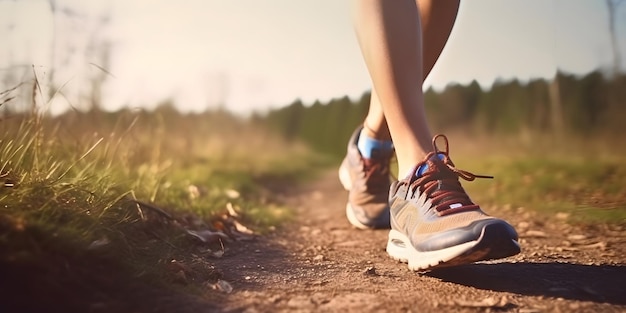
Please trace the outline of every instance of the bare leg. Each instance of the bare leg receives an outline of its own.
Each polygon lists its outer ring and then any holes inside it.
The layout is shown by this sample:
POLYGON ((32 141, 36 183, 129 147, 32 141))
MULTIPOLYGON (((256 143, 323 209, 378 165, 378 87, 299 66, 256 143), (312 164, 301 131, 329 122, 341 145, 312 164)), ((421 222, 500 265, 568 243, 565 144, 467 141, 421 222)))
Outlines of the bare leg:
MULTIPOLYGON (((408 263, 410 269, 418 271, 443 266, 453 266, 485 260, 504 258, 520 252, 517 232, 506 221, 488 216, 467 195, 460 184, 459 179, 473 180, 479 176, 455 168, 447 153, 448 145, 446 141, 442 159, 436 159, 430 145, 431 135, 425 117, 422 83, 438 56, 450 32, 458 7, 458 1, 450 2, 443 0, 421 1, 406 0, 356 0, 356 28, 364 58, 371 76, 375 92, 366 123, 372 133, 380 135, 386 122, 397 152, 400 174, 409 173, 405 178, 390 186, 388 202, 389 216, 385 215, 386 210, 374 209, 379 201, 359 202, 365 204, 360 207, 350 206, 360 199, 372 200, 379 191, 366 188, 379 185, 373 178, 382 179, 376 170, 382 168, 380 159, 361 159, 354 151, 354 145, 349 145, 342 167, 353 169, 352 181, 360 183, 359 188, 350 189, 350 198, 346 212, 349 220, 358 227, 351 219, 369 222, 365 226, 387 226, 387 217, 391 229, 386 250, 391 257, 408 263), (435 10, 443 3, 449 4, 441 11, 435 10), (432 31, 422 30, 423 25, 428 25, 432 31), (438 16, 433 12, 450 13, 438 16), (422 13, 423 24, 420 20, 420 9, 422 13)), ((371 138, 359 137, 366 141, 371 138)))
POLYGON ((437 1, 423 0, 417 3, 412 0, 357 0, 353 3, 355 7, 355 26, 365 61, 373 81, 372 98, 370 108, 365 122, 367 135, 380 139, 393 138, 398 158, 400 174, 406 173, 418 162, 422 160, 431 147, 430 142, 432 137, 426 121, 421 87, 424 79, 432 69, 443 48, 453 26, 459 4, 459 0, 441 0, 437 1), (423 37, 427 44, 422 45, 423 37))

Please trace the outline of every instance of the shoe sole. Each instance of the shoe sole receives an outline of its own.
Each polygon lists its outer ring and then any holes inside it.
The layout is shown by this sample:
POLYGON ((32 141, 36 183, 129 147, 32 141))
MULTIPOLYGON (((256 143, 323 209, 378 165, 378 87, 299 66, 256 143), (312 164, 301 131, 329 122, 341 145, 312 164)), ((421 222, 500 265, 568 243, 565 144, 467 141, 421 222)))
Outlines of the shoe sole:
MULTIPOLYGON (((349 202, 346 205, 346 216, 351 225, 359 229, 366 230, 374 228, 364 224, 359 221, 354 214, 354 211, 351 206, 349 202)), ((350 191, 352 186, 352 182, 350 176, 349 171, 342 162, 338 172, 339 179, 341 183, 345 190, 350 191)))
POLYGON ((346 208, 346 216, 351 225, 357 228, 362 230, 375 229, 375 227, 366 225, 362 223, 357 219, 351 206, 348 202, 346 208))
POLYGON ((408 264, 409 269, 415 271, 427 271, 437 268, 455 266, 481 261, 505 258, 522 252, 519 245, 515 239, 511 238, 507 229, 501 224, 496 223, 487 225, 482 229, 480 237, 476 240, 461 244, 456 246, 434 251, 421 252, 416 250, 405 235, 395 230, 390 230, 386 252, 394 259, 408 264))

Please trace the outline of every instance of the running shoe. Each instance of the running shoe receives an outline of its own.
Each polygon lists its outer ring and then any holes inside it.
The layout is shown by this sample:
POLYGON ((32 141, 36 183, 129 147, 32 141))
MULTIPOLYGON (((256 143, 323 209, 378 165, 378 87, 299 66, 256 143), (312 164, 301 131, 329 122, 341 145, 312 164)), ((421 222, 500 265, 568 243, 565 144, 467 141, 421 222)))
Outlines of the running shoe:
POLYGON ((357 228, 362 229, 390 229, 389 198, 389 189, 391 184, 390 167, 390 161, 394 152, 393 150, 387 151, 378 150, 374 151, 371 158, 364 158, 359 151, 357 145, 358 140, 362 127, 358 127, 354 132, 350 139, 347 149, 347 153, 339 169, 339 177, 341 182, 345 189, 349 191, 348 202, 346 206, 346 215, 350 223, 357 228))
POLYGON ((492 217, 483 212, 478 205, 474 204, 461 185, 459 178, 471 181, 477 178, 493 178, 489 176, 476 175, 456 168, 448 155, 449 147, 447 138, 443 135, 438 135, 433 138, 433 151, 426 156, 405 179, 392 183, 390 195, 391 228, 386 249, 391 258, 408 263, 409 269, 416 271, 425 271, 440 267, 453 266, 487 260, 505 258, 519 253, 518 235, 513 227, 503 220, 492 217), (436 141, 441 138, 445 143, 445 151, 438 150, 436 141))

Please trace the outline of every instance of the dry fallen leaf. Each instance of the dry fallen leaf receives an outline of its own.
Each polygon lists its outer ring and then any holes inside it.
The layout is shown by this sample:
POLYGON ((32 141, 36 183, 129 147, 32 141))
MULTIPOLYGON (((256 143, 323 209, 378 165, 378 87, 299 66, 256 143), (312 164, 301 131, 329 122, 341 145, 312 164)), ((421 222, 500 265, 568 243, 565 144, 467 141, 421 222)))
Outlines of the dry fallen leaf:
POLYGON ((192 231, 194 230, 187 230, 187 233, 197 238, 203 242, 208 243, 212 243, 217 242, 221 239, 227 240, 229 239, 227 235, 223 233, 218 231, 216 232, 208 230, 192 231))
POLYGON ((236 211, 231 202, 227 203, 226 207, 228 211, 228 214, 233 217, 238 217, 239 215, 236 211))
POLYGON ((250 229, 245 226, 239 222, 235 220, 234 219, 233 224, 238 232, 246 234, 254 234, 254 232, 250 229))
POLYGON ((548 237, 546 233, 542 231, 533 230, 529 230, 524 233, 525 238, 526 237, 544 238, 548 237))
POLYGON ((605 242, 598 242, 596 243, 580 246, 579 247, 579 248, 584 249, 596 249, 605 250, 607 246, 607 243, 605 242))
POLYGON ((189 185, 188 188, 189 198, 193 200, 194 199, 198 198, 200 195, 200 191, 198 187, 194 185, 189 185))
POLYGON ((216 258, 221 258, 224 254, 225 250, 222 241, 220 241, 221 250, 216 251, 208 250, 207 251, 210 255, 216 258))
POLYGON ((216 283, 212 285, 212 288, 226 293, 231 293, 233 289, 233 287, 226 281, 219 279, 216 283))
POLYGON ((378 275, 376 271, 376 268, 374 266, 370 266, 365 269, 364 274, 369 275, 378 275))
POLYGON ((570 214, 571 213, 559 212, 557 213, 555 214, 557 215, 555 215, 557 219, 559 219, 564 220, 569 218, 570 214))
POLYGON ((212 251, 210 252, 211 256, 215 257, 216 258, 221 258, 224 254, 224 250, 219 250, 217 251, 212 251))
POLYGON ((568 240, 578 241, 587 239, 587 236, 579 234, 572 234, 567 237, 568 240))
POLYGON ((232 199, 236 199, 240 197, 240 193, 236 190, 232 189, 228 189, 224 191, 224 192, 228 198, 232 199))
POLYGON ((88 247, 88 249, 91 250, 99 248, 109 244, 110 242, 107 237, 101 237, 103 238, 93 241, 88 247))
POLYGON ((212 222, 212 227, 220 231, 224 231, 226 228, 223 222, 217 220, 212 222))

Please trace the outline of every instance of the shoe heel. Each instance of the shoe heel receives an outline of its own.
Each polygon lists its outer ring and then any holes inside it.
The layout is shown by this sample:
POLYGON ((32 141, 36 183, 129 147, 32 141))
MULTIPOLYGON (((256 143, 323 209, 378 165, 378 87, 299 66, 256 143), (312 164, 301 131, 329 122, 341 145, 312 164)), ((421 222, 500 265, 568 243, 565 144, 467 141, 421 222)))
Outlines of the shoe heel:
POLYGON ((352 187, 352 183, 348 168, 347 168, 343 162, 339 169, 338 173, 339 179, 341 183, 345 190, 349 191, 352 187))

